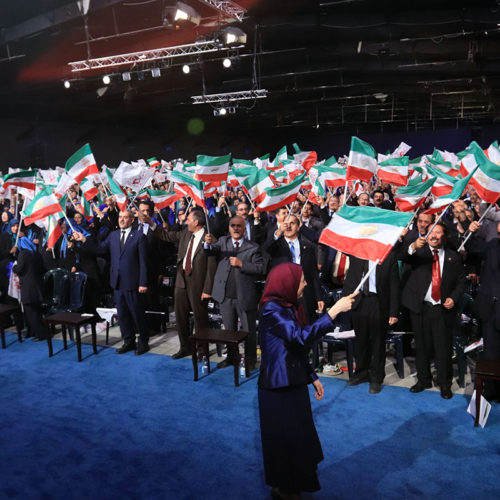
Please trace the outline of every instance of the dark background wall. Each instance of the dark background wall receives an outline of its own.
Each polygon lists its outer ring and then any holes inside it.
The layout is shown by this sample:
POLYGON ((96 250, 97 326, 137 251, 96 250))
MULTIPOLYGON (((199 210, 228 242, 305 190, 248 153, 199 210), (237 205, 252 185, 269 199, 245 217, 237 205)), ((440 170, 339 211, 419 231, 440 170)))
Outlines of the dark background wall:
POLYGON ((180 157, 193 161, 196 154, 222 155, 231 152, 235 158, 251 159, 269 152, 273 156, 279 148, 286 144, 291 154, 293 142, 297 142, 303 150, 317 150, 319 158, 348 154, 351 135, 357 135, 371 144, 379 152, 383 153, 396 147, 402 140, 412 146, 410 157, 432 152, 434 147, 453 152, 461 151, 474 139, 484 148, 500 136, 500 126, 484 128, 460 128, 433 130, 406 130, 385 132, 371 130, 319 128, 280 128, 254 129, 239 122, 237 117, 226 118, 202 117, 205 129, 198 135, 191 135, 187 130, 188 120, 171 125, 168 116, 154 122, 126 123, 110 119, 99 123, 33 119, 12 119, 0 121, 0 146, 2 153, 0 168, 5 173, 9 167, 25 168, 30 167, 46 168, 64 165, 68 157, 86 142, 90 143, 98 164, 118 165, 121 160, 127 161, 154 156, 168 160, 180 157))

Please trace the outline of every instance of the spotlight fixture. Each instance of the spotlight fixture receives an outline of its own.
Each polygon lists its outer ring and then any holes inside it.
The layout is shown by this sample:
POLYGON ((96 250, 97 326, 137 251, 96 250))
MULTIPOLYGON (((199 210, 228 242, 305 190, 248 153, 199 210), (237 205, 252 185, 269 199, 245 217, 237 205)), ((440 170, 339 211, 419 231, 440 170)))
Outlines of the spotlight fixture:
POLYGON ((200 25, 201 17, 196 10, 192 7, 186 4, 181 2, 177 2, 173 10, 173 20, 172 18, 172 14, 166 13, 164 22, 173 25, 175 29, 179 29, 183 25, 188 25, 190 24, 196 26, 200 25))
POLYGON ((244 46, 247 41, 247 37, 246 33, 239 28, 235 27, 226 27, 221 31, 222 37, 222 42, 227 46, 232 46, 230 47, 239 46, 244 46))
POLYGON ((144 80, 145 74, 144 76, 144 72, 141 71, 137 73, 137 77, 140 81, 144 80))
POLYGON ((64 86, 67 90, 68 89, 72 86, 71 85, 70 81, 66 80, 65 82, 64 80, 64 86))
POLYGON ((219 109, 219 114, 222 115, 222 116, 227 114, 227 112, 226 108, 223 107, 219 109))
POLYGON ((161 73, 160 68, 156 67, 151 69, 151 74, 153 78, 157 78, 161 76, 161 73))
POLYGON ((122 80, 125 81, 131 81, 131 73, 129 72, 125 72, 123 73, 122 74, 122 80))
POLYGON ((236 110, 236 106, 222 106, 218 108, 215 108, 213 111, 214 116, 224 116, 230 114, 235 114, 236 110))
POLYGON ((189 74, 190 72, 190 66, 186 64, 184 64, 182 68, 183 73, 185 74, 189 74))
POLYGON ((231 67, 232 63, 230 58, 225 58, 222 63, 224 67, 225 68, 227 69, 231 67))
POLYGON ((111 81, 111 80, 109 75, 105 75, 104 77, 103 75, 102 81, 105 85, 109 85, 111 81))

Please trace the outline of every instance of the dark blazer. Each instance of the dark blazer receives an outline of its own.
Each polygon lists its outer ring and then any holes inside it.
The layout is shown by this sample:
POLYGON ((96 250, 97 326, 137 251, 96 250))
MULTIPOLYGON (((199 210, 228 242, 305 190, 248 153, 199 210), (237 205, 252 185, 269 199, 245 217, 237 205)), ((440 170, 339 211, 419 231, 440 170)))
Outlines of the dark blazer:
MULTIPOLYGON (((402 304, 411 311, 418 314, 422 311, 425 296, 432 280, 432 253, 429 246, 425 245, 423 248, 417 249, 413 255, 406 254, 405 260, 412 266, 411 274, 403 290, 402 299, 402 304)), ((450 249, 446 248, 445 251, 441 283, 441 297, 443 302, 448 297, 454 300, 455 306, 452 310, 442 309, 447 313, 454 312, 465 290, 466 281, 463 262, 459 254, 450 249)))
MULTIPOLYGON (((253 215, 249 215, 247 221, 248 219, 250 230, 250 240, 260 245, 266 240, 266 222, 262 216, 259 220, 259 224, 255 225, 253 215)), ((215 213, 214 223, 210 230, 217 238, 228 234, 229 226, 229 220, 231 216, 226 215, 222 210, 215 213)))
POLYGON ((218 260, 217 268, 214 279, 214 283, 212 291, 212 296, 217 302, 221 303, 225 298, 226 284, 231 266, 228 259, 233 256, 237 256, 242 262, 242 266, 233 268, 236 285, 237 297, 239 305, 245 310, 252 310, 257 308, 258 299, 256 291, 255 280, 264 273, 264 260, 257 244, 248 240, 242 239, 240 247, 236 255, 231 236, 224 236, 211 245, 211 249, 204 249, 206 255, 215 255, 218 260))
MULTIPOLYGON (((211 294, 213 286, 215 272, 217 267, 217 262, 215 256, 206 256, 203 250, 203 243, 205 239, 205 230, 203 229, 203 234, 200 243, 194 253, 192 263, 192 277, 191 284, 199 289, 199 297, 202 293, 211 294)), ((192 233, 185 229, 181 231, 165 231, 162 227, 157 226, 154 231, 154 235, 161 240, 173 243, 178 243, 177 264, 177 273, 175 286, 178 288, 186 288, 186 282, 184 278, 184 272, 182 264, 188 248, 192 233)), ((197 294, 198 290, 193 290, 197 294)))
POLYGON ((312 382, 318 378, 308 362, 307 353, 314 342, 333 329, 333 323, 328 314, 324 315, 313 324, 303 327, 297 322, 293 310, 282 306, 276 302, 270 301, 262 309, 259 320, 259 341, 262 352, 259 382, 259 387, 266 389, 273 389, 282 387, 304 385, 312 382))
MULTIPOLYGON (((316 254, 316 245, 304 238, 299 233, 299 238, 301 253, 301 265, 307 285, 304 293, 306 301, 311 299, 316 300, 322 300, 316 254)), ((269 254, 271 259, 270 264, 270 269, 283 262, 292 262, 292 255, 289 247, 284 237, 282 236, 276 240, 274 238, 274 233, 269 233, 266 241, 262 248, 269 254)))
MULTIPOLYGON (((387 258, 372 272, 376 272, 376 286, 379 302, 381 314, 388 317, 398 317, 399 309, 399 277, 395 251, 391 251, 387 258)), ((368 272, 368 261, 357 257, 349 256, 349 268, 344 283, 342 295, 346 296, 352 293, 360 283, 364 273, 368 272)), ((359 293, 353 304, 352 310, 355 311, 362 300, 363 294, 359 293)))
POLYGON ((148 287, 147 270, 147 247, 146 240, 143 234, 133 229, 132 228, 127 238, 123 251, 120 247, 121 230, 112 231, 103 242, 97 242, 95 238, 89 238, 81 247, 81 252, 88 252, 103 256, 110 254, 110 284, 113 289, 130 290, 137 290, 139 286, 148 287))
POLYGON ((42 294, 41 286, 43 274, 43 260, 41 255, 37 252, 33 252, 26 250, 20 250, 17 260, 17 264, 13 267, 13 271, 19 276, 21 292, 21 302, 24 304, 37 303, 41 302, 43 297, 42 294))

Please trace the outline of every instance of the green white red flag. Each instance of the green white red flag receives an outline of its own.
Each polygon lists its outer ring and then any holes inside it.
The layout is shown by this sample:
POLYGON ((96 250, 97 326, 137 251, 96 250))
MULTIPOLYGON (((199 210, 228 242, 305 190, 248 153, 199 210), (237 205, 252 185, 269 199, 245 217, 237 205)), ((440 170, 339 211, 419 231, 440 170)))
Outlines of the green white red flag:
POLYGON ((293 146, 295 150, 294 158, 295 162, 296 162, 302 166, 302 168, 308 172, 317 162, 317 155, 316 151, 301 151, 298 145, 294 142, 293 146))
POLYGON ((261 203, 266 196, 266 189, 271 189, 275 187, 270 177, 269 172, 264 169, 255 169, 254 167, 252 173, 241 180, 241 184, 246 190, 252 201, 257 205, 261 203))
POLYGON ((148 158, 147 162, 151 168, 158 169, 162 168, 161 167, 161 164, 157 159, 156 157, 153 157, 149 159, 148 158))
POLYGON ((371 145, 356 137, 352 137, 347 169, 346 180, 361 180, 367 182, 371 180, 372 176, 376 173, 377 167, 377 156, 375 151, 371 145))
POLYGON ((276 188, 266 188, 266 195, 262 201, 257 207, 257 211, 270 211, 294 202, 301 187, 302 182, 305 178, 306 174, 305 171, 302 175, 298 176, 290 183, 276 188))
POLYGON ((112 172, 108 169, 106 169, 105 174, 106 174, 106 178, 109 184, 109 188, 111 192, 120 211, 126 210, 128 205, 128 196, 119 184, 114 180, 112 172))
POLYGON ((404 229, 413 217, 413 213, 396 212, 373 207, 353 207, 345 205, 334 214, 330 222, 320 235, 319 243, 325 244, 342 252, 359 258, 374 261, 378 260, 382 262, 388 255, 404 229))
POLYGON ((182 197, 182 195, 176 192, 168 192, 156 190, 148 189, 149 195, 155 206, 158 211, 174 203, 182 197))
POLYGON ((405 212, 414 211, 423 204, 425 200, 429 195, 432 187, 436 179, 435 177, 429 178, 426 182, 422 181, 422 177, 410 181, 409 186, 401 187, 395 192, 394 199, 400 211, 405 212))
POLYGON ((5 189, 9 187, 20 187, 31 190, 35 190, 36 178, 37 170, 20 170, 20 171, 13 173, 8 174, 4 176, 4 181, 3 188, 5 189))
POLYGON ((175 182, 175 190, 181 192, 183 196, 187 196, 191 197, 195 201, 197 205, 205 207, 205 203, 204 190, 203 182, 195 180, 190 173, 177 171, 171 171, 171 180, 175 182))
POLYGON ((81 182, 80 187, 84 196, 87 201, 91 201, 93 198, 99 194, 99 191, 97 187, 95 187, 93 182, 90 178, 86 178, 81 182))
POLYGON ((477 166, 469 175, 462 179, 457 180, 453 187, 451 192, 435 199, 434 201, 425 212, 429 214, 436 213, 446 208, 452 203, 458 200, 463 194, 469 182, 478 168, 477 166))
POLYGON ((46 240, 47 249, 52 249, 60 238, 62 234, 62 229, 59 223, 60 216, 56 215, 49 215, 47 219, 47 226, 46 230, 47 232, 46 236, 46 240))
POLYGON ((457 179, 444 173, 440 170, 436 169, 429 165, 426 166, 427 174, 431 177, 435 177, 436 180, 431 190, 432 194, 436 197, 444 196, 450 194, 457 179))
POLYGON ((392 184, 396 186, 406 186, 408 182, 408 166, 409 160, 408 156, 403 156, 399 157, 394 157, 378 163, 377 176, 381 181, 392 184))
POLYGON ((25 224, 28 225, 52 215, 59 214, 63 217, 64 210, 57 198, 50 188, 45 187, 36 195, 23 212, 25 224))
POLYGON ((195 180, 205 182, 222 181, 226 181, 228 174, 231 158, 231 154, 223 156, 217 157, 202 155, 197 155, 195 175, 195 180))
POLYGON ((86 144, 72 155, 66 162, 65 169, 68 174, 75 179, 75 182, 79 183, 86 177, 93 174, 100 174, 95 160, 89 144, 86 144))

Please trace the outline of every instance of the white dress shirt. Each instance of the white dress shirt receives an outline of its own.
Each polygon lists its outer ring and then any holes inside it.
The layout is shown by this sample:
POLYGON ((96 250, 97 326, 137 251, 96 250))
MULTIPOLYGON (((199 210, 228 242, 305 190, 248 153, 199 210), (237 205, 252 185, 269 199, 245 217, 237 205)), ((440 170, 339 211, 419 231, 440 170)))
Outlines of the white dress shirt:
MULTIPOLYGON (((203 228, 202 228, 197 231, 193 233, 194 237, 193 245, 191 255, 191 265, 197 248, 201 241, 204 234, 204 232, 203 228)), ((186 261, 187 259, 187 255, 190 243, 189 241, 186 251, 186 253, 183 259, 183 269, 185 270, 186 261)))
POLYGON ((285 241, 286 241, 288 246, 290 247, 290 243, 293 243, 293 245, 295 252, 295 258, 294 263, 299 264, 301 263, 300 240, 297 237, 295 240, 291 240, 285 237, 285 241))

